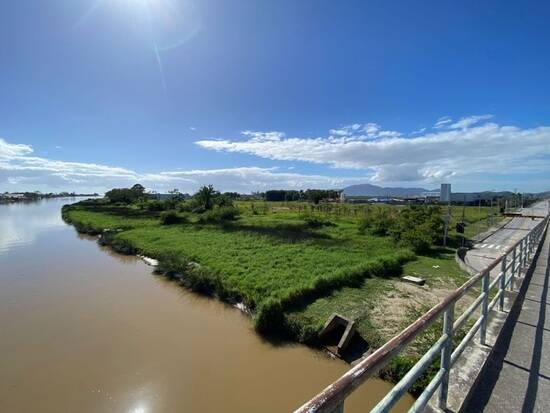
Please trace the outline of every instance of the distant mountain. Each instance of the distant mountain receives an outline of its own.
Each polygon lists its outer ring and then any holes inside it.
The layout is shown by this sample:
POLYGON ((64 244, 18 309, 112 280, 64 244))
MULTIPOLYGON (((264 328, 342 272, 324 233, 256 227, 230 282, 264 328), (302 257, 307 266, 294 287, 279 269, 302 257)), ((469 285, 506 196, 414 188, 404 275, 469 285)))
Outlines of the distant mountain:
POLYGON ((422 188, 413 188, 391 187, 382 187, 370 184, 359 184, 349 186, 343 189, 344 194, 347 196, 361 196, 382 197, 386 196, 397 197, 402 197, 418 195, 424 192, 434 192, 439 190, 429 190, 422 188))

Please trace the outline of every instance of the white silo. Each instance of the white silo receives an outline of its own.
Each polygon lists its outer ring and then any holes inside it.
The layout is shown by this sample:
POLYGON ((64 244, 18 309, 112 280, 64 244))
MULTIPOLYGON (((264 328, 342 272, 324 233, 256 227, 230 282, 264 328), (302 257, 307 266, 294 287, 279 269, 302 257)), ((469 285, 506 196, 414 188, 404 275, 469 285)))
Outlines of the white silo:
POLYGON ((451 200, 451 184, 446 183, 442 183, 441 185, 440 192, 440 202, 443 203, 449 203, 451 200))

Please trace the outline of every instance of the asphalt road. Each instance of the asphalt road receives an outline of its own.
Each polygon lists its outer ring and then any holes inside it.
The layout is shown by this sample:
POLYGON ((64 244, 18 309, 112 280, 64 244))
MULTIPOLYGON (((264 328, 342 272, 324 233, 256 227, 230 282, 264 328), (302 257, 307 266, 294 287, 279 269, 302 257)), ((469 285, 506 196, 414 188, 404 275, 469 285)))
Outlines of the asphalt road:
MULTIPOLYGON (((471 267, 479 271, 504 253, 507 249, 522 238, 535 226, 542 220, 536 219, 520 217, 514 218, 503 227, 478 244, 474 244, 473 248, 467 251, 464 261, 471 267)), ((548 214, 548 201, 542 201, 528 208, 521 209, 521 212, 526 215, 533 215, 544 216, 548 214)))

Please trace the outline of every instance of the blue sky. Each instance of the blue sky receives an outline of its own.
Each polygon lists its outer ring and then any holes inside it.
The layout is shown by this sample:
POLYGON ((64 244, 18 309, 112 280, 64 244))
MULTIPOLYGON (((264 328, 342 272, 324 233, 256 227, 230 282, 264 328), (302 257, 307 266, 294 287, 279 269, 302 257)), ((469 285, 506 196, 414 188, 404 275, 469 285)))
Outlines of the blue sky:
POLYGON ((274 188, 341 187, 352 183, 436 187, 444 180, 460 190, 511 189, 534 191, 550 190, 550 25, 549 2, 455 1, 412 2, 358 1, 27 0, 0 4, 0 191, 31 190, 101 190, 139 182, 160 191, 176 187, 190 192, 209 182, 223 190, 253 191, 274 188))

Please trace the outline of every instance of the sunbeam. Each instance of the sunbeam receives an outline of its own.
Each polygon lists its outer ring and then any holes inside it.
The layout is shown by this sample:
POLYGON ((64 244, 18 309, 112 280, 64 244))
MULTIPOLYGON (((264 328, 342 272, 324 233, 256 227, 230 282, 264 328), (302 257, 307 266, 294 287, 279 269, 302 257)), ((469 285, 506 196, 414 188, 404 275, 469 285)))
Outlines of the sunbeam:
POLYGON ((145 35, 145 43, 153 52, 158 68, 163 89, 167 92, 167 85, 162 58, 162 52, 174 49, 181 46, 191 39, 200 30, 201 24, 200 14, 191 0, 113 0, 108 2, 104 0, 95 0, 87 11, 75 22, 75 28, 80 27, 88 22, 91 16, 102 7, 110 7, 126 20, 134 22, 137 28, 137 39, 143 40, 145 35))
POLYGON ((165 92, 167 92, 167 88, 165 78, 162 61, 161 58, 159 50, 155 42, 154 47, 154 49, 157 62, 160 76, 163 88, 165 92))
POLYGON ((76 22, 73 27, 78 28, 84 24, 97 10, 105 1, 106 0, 95 0, 91 6, 76 22))

